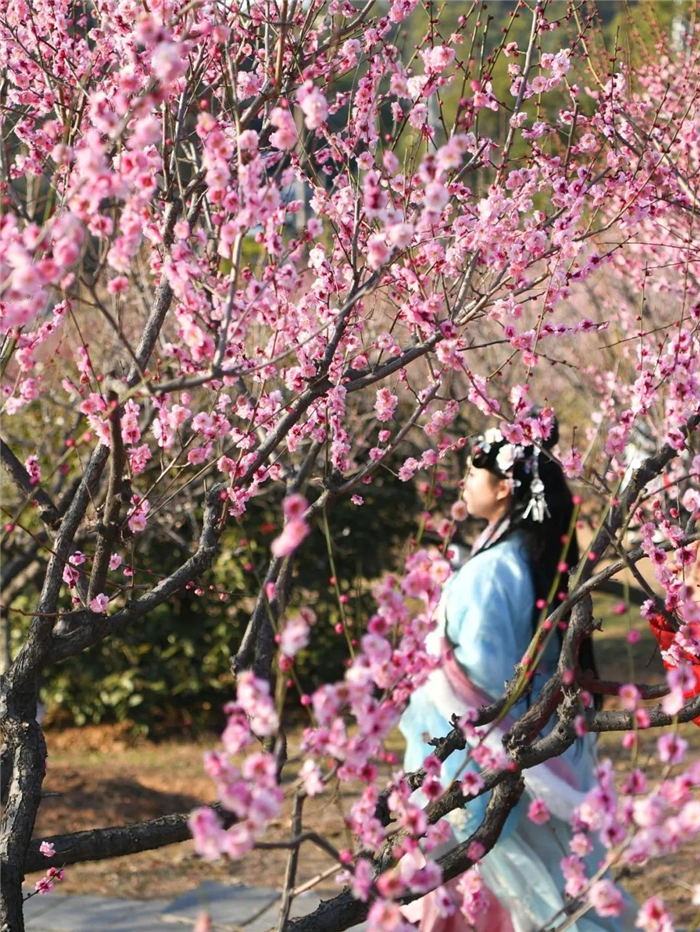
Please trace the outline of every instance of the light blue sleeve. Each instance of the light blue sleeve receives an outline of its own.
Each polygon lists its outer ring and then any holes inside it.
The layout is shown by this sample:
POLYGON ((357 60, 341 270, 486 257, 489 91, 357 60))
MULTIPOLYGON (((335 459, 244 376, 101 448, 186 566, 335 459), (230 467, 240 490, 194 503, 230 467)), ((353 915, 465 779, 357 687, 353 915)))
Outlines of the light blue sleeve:
POLYGON ((515 666, 521 659, 532 637, 532 615, 534 607, 534 591, 530 572, 520 542, 511 539, 473 557, 451 581, 446 597, 446 631, 449 641, 454 645, 456 658, 474 684, 494 698, 502 695, 505 682, 512 678, 515 666))
MULTIPOLYGON (((515 666, 521 659, 532 637, 532 614, 534 607, 534 588, 525 555, 519 542, 511 539, 473 557, 452 580, 446 595, 446 632, 455 649, 456 658, 474 684, 495 699, 502 695, 505 682, 512 678, 515 666)), ((467 804, 463 811, 463 823, 453 819, 453 830, 459 842, 465 840, 482 821, 491 794, 487 793, 467 804)), ((522 812, 522 800, 510 814, 500 837, 505 839, 514 831, 522 812)), ((446 775, 453 778, 460 762, 456 754, 445 762, 446 775)), ((471 759, 465 769, 477 771, 481 769, 471 759)))

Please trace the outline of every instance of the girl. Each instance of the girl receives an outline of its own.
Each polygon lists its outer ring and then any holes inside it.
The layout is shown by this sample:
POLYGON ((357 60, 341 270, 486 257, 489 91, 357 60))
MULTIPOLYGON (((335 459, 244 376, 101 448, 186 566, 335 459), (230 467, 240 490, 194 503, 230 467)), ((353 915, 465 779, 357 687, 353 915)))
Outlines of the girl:
MULTIPOLYGON (((541 610, 568 590, 568 566, 574 567, 579 556, 572 520, 574 504, 561 469, 547 452, 558 440, 556 424, 543 448, 508 442, 497 429, 489 431, 474 446, 463 493, 470 515, 487 521, 486 530, 476 539, 470 559, 447 584, 439 607, 437 628, 429 636, 428 651, 441 657, 440 665, 413 695, 399 725, 406 740, 405 771, 418 770, 433 749, 426 741, 449 734, 453 714, 460 717, 500 696, 531 641, 541 610)), ((511 814, 494 849, 483 858, 479 869, 487 888, 488 907, 471 925, 460 911, 459 877, 445 886, 457 909, 449 917, 433 893, 405 907, 404 914, 424 932, 459 932, 475 928, 480 932, 529 932, 559 925, 565 918, 565 880, 559 862, 571 853, 569 817, 584 795, 595 783, 595 739, 586 735, 559 758, 524 772, 527 790, 511 814)), ((534 673, 530 695, 521 697, 510 710, 510 720, 521 718, 557 665, 560 641, 552 636, 534 673)), ((466 840, 481 823, 490 794, 484 794, 448 816, 456 843, 466 840)), ((576 932, 588 932, 633 927, 634 912, 628 899, 620 919, 603 919, 590 910, 571 927, 576 932)), ((454 752, 442 766, 441 781, 444 787, 479 768, 474 761, 454 752)), ((488 730, 487 747, 500 749, 507 722, 488 730)), ((603 854, 598 850, 588 855, 589 876, 594 875, 603 854)), ((593 668, 590 642, 579 657, 583 667, 593 668)))

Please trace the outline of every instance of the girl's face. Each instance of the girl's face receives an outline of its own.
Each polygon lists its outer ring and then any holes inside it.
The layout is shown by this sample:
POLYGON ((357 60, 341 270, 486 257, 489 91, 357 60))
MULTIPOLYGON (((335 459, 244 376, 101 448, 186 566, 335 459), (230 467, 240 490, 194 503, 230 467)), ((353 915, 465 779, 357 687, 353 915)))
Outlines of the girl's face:
POLYGON ((470 515, 476 518, 486 519, 490 523, 496 521, 507 513, 510 505, 511 492, 509 480, 497 477, 486 469, 470 466, 465 479, 463 497, 470 515))

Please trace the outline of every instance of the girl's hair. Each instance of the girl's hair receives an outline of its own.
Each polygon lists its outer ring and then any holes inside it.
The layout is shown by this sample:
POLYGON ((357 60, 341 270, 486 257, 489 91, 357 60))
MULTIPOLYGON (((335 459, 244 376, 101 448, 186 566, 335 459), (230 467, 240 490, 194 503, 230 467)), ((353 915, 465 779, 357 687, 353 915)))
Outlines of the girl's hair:
MULTIPOLYGON (((512 485, 509 511, 502 520, 508 522, 505 531, 498 533, 498 528, 494 529, 493 544, 485 544, 485 550, 517 531, 523 535, 537 603, 551 613, 560 603, 560 594, 568 591, 571 570, 575 568, 579 560, 579 551, 573 519, 574 507, 573 497, 560 465, 549 452, 558 441, 558 427, 554 419, 549 436, 540 446, 510 443, 497 431, 491 431, 476 440, 472 448, 471 462, 473 467, 486 469, 499 478, 509 480, 512 485)), ((579 663, 582 670, 597 674, 591 639, 587 638, 580 644, 579 663)), ((533 632, 539 621, 542 610, 536 604, 533 609, 533 632)), ((539 410, 533 409, 530 416, 536 416, 539 410)))

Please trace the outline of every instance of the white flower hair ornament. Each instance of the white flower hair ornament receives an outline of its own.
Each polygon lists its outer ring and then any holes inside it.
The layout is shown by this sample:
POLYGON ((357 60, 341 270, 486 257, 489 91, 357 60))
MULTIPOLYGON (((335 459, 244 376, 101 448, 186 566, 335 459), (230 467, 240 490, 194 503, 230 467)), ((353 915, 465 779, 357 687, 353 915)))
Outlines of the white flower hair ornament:
POLYGON ((525 458, 525 452, 521 445, 506 443, 499 450, 496 456, 495 461, 497 468, 503 473, 508 475, 518 461, 525 458))
POLYGON ((525 448, 521 445, 507 442, 498 428, 491 428, 475 440, 472 449, 471 462, 477 468, 486 468, 501 474, 503 478, 512 478, 512 471, 516 463, 526 458, 525 448))

